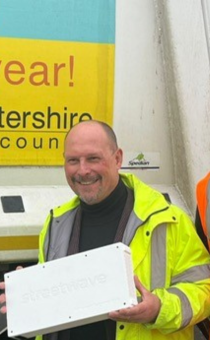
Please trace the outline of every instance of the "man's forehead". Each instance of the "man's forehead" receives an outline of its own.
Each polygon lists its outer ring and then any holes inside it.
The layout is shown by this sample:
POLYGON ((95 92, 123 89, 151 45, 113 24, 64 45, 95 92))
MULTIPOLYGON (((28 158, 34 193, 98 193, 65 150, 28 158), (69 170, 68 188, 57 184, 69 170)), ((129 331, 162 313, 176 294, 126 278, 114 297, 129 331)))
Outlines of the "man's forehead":
POLYGON ((71 153, 71 149, 69 153, 68 151, 68 155, 74 157, 74 156, 80 158, 98 157, 102 155, 102 152, 88 152, 74 153, 73 149, 71 153))
POLYGON ((82 147, 88 144, 90 145, 94 145, 96 146, 100 144, 102 145, 103 143, 103 147, 110 142, 107 135, 104 132, 102 128, 102 130, 98 130, 82 129, 78 131, 72 131, 67 137, 65 143, 66 141, 66 146, 71 147, 69 146, 74 146, 78 144, 80 144, 82 147))
POLYGON ((103 144, 97 143, 92 143, 88 144, 82 143, 67 143, 66 147, 65 148, 65 154, 69 156, 86 157, 91 157, 96 156, 101 157, 106 154, 111 153, 111 149, 109 144, 101 145, 103 144))

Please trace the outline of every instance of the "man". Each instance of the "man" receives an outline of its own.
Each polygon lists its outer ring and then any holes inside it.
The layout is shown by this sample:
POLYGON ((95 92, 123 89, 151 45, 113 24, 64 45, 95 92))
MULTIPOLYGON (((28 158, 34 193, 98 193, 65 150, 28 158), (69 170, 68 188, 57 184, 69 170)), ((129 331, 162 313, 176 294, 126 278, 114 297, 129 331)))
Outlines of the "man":
MULTIPOLYGON (((196 192, 197 209, 196 210, 195 224, 197 232, 203 243, 208 251, 210 251, 210 171, 208 174, 197 183, 196 192)), ((210 324, 209 319, 205 319, 204 321, 198 324, 199 327, 205 336, 205 338, 210 340, 210 324)))
POLYGON ((209 251, 210 251, 210 171, 206 176, 199 181, 196 188, 196 195, 197 205, 196 214, 195 225, 198 233, 204 244, 209 251))
POLYGON ((203 319, 210 314, 210 258, 208 253, 200 240, 190 219, 182 210, 168 203, 162 194, 147 186, 132 174, 119 174, 123 155, 122 150, 118 148, 116 137, 112 129, 104 123, 96 121, 86 121, 74 126, 66 136, 64 152, 66 177, 69 185, 77 195, 71 201, 53 210, 47 219, 40 236, 40 246, 39 259, 40 263, 120 241, 130 246, 132 252, 132 256, 137 293, 140 297, 138 304, 134 307, 112 312, 108 315, 111 319, 36 338, 47 340, 142 340, 152 339, 165 340, 170 336, 170 340, 193 340, 193 325, 203 319))

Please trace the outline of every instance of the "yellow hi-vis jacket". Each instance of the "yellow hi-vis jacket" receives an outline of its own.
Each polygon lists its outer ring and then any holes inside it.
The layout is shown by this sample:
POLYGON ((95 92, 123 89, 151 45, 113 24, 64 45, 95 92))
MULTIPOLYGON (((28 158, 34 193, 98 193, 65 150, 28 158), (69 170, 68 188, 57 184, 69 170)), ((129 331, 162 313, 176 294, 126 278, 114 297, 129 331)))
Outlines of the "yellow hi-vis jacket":
MULTIPOLYGON (((167 202, 162 194, 147 186, 132 174, 121 174, 122 181, 134 191, 134 207, 124 231, 123 242, 131 247, 134 271, 144 286, 154 294, 158 296, 161 302, 161 309, 155 322, 146 324, 117 322, 116 329, 116 340, 172 340, 192 340, 194 332, 193 325, 210 315, 210 256, 198 236, 190 218, 179 208, 167 202)), ((69 202, 53 210, 53 214, 49 215, 40 236, 40 244, 39 263, 46 261, 66 256, 74 218, 80 200, 76 197, 69 202)), ((39 335, 36 340, 43 339, 39 335)), ((53 340, 57 339, 54 333, 53 340)))

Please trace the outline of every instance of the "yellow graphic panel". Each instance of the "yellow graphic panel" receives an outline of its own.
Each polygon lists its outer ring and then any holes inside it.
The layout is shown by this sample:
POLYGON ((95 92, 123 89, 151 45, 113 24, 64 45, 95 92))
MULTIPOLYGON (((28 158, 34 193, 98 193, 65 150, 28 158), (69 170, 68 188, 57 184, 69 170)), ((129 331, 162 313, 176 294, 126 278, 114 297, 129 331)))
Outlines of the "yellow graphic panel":
POLYGON ((77 42, 70 42, 4 38, 0 38, 1 49, 0 60, 0 165, 62 165, 63 143, 67 131, 80 121, 95 119, 105 121, 112 126, 113 111, 114 63, 114 44, 105 44, 77 42))

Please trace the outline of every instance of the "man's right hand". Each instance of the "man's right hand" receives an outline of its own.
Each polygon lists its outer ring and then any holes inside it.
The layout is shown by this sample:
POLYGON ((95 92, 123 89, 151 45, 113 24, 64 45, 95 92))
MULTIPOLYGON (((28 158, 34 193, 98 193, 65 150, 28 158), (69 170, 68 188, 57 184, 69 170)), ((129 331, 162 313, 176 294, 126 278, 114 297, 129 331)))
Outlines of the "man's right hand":
MULTIPOLYGON (((6 302, 6 298, 4 293, 0 295, 0 304, 2 304, 6 302)), ((0 308, 0 312, 3 314, 7 313, 6 312, 6 307, 5 305, 1 307, 0 308)), ((0 282, 0 290, 5 290, 5 284, 4 282, 0 282)))
MULTIPOLYGON (((1 306, 0 307, 0 313, 5 314, 7 311, 5 303, 6 303, 6 297, 5 293, 1 294, 0 295, 0 305, 3 304, 5 305, 1 306)), ((1 281, 3 282, 0 282, 0 290, 5 290, 5 282, 1 281)), ((24 268, 22 266, 18 266, 17 265, 16 270, 20 270, 24 268)))

